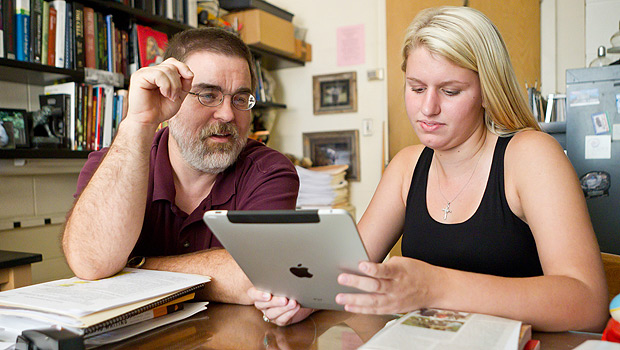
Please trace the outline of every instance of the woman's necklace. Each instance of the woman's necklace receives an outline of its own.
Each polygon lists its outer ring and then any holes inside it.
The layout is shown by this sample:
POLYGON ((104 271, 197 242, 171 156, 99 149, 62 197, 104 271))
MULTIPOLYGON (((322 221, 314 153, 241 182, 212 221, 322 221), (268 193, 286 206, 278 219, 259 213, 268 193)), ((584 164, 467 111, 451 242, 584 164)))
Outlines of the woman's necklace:
MULTIPOLYGON (((473 170, 468 180, 458 193, 454 197, 452 200, 448 200, 442 192, 440 182, 438 171, 438 166, 435 166, 438 183, 438 188, 440 193, 443 198, 447 203, 446 207, 441 210, 444 212, 443 221, 447 220, 448 214, 453 212, 450 209, 451 202, 454 202, 469 184, 475 172, 482 155, 484 147, 483 143, 483 147, 473 170)), ((486 139, 485 142, 486 144, 486 139)))

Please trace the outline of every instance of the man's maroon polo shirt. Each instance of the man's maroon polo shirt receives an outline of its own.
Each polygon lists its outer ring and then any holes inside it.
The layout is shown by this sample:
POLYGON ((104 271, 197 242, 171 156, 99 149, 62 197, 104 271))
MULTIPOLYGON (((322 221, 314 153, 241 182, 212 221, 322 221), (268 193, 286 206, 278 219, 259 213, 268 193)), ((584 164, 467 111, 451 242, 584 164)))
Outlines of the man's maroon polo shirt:
MULTIPOLYGON (((283 155, 259 142, 250 139, 234 164, 218 175, 210 193, 193 212, 188 215, 174 204, 175 192, 173 173, 168 154, 168 128, 164 128, 156 134, 151 150, 151 156, 146 211, 141 235, 132 255, 155 256, 175 255, 192 252, 214 247, 221 247, 220 243, 202 221, 203 213, 209 210, 257 210, 294 209, 299 187, 299 180, 293 164, 283 155)), ((90 153, 88 159, 79 176, 75 198, 82 192, 108 150, 104 149, 100 151, 90 153)))

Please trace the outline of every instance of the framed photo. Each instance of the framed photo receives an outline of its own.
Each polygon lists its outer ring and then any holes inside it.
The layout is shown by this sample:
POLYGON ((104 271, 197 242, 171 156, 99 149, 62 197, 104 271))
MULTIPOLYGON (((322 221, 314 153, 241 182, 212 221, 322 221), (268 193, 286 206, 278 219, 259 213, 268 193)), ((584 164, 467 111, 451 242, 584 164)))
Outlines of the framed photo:
POLYGON ((303 149, 304 157, 309 157, 312 161, 314 166, 345 164, 350 165, 347 170, 346 179, 352 181, 360 181, 359 138, 359 134, 358 130, 347 130, 343 131, 318 132, 310 133, 303 133, 303 149))
POLYGON ((345 73, 313 76, 313 110, 315 115, 336 113, 357 112, 357 95, 356 72, 347 72, 345 73))
POLYGON ((29 127, 27 115, 27 111, 20 109, 6 109, 0 108, 0 121, 7 124, 12 124, 13 137, 15 146, 17 148, 26 148, 30 147, 29 131, 29 127))

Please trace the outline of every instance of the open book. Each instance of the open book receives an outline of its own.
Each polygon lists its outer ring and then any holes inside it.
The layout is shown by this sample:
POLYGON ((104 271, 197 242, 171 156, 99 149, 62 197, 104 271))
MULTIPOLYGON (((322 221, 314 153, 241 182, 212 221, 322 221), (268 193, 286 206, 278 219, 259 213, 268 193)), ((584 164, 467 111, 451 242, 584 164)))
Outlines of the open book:
POLYGON ((58 280, 0 292, 0 318, 19 317, 25 325, 31 319, 33 325, 49 324, 62 326, 85 336, 97 334, 103 331, 125 326, 148 319, 158 317, 161 313, 172 312, 183 308, 174 305, 193 298, 194 293, 203 288, 211 278, 204 276, 161 271, 126 268, 114 276, 100 280, 90 281, 77 278, 58 280))
POLYGON ((389 323, 360 348, 364 350, 387 349, 403 349, 456 348, 460 349, 515 350, 521 349, 531 337, 531 326, 522 327, 521 321, 512 320, 488 315, 437 309, 421 309, 409 313, 389 323))

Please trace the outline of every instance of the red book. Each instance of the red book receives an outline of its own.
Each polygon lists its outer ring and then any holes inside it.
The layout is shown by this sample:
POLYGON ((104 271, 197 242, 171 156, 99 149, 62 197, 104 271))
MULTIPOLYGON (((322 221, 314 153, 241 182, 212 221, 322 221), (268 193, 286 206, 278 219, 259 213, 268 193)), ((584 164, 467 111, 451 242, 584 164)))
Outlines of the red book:
POLYGON ((155 65, 161 63, 168 42, 168 38, 166 34, 158 31, 146 26, 136 25, 137 35, 139 50, 139 57, 140 67, 147 67, 151 65, 155 65))
POLYGON ((527 342, 522 350, 540 350, 540 340, 536 340, 532 339, 527 342))
POLYGON ((56 38, 57 11, 54 7, 50 6, 49 10, 48 45, 47 61, 46 64, 51 66, 55 66, 56 38))
POLYGON ((84 19, 84 45, 85 67, 96 69, 96 61, 95 38, 95 17, 93 8, 87 7, 85 6, 83 11, 84 19))

